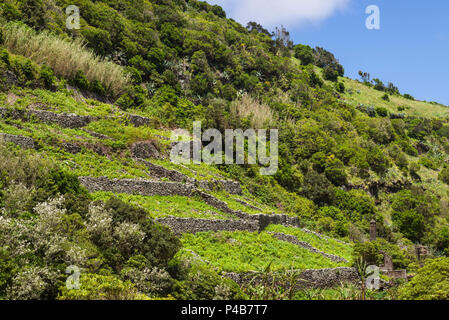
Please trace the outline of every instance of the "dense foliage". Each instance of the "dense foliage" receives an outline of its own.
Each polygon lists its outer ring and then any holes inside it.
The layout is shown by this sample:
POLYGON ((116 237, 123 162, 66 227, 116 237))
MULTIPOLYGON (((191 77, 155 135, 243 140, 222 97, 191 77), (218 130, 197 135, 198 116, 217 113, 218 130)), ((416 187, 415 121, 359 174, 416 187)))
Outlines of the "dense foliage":
MULTIPOLYGON (((125 171, 125 175, 146 177, 145 170, 132 163, 126 147, 137 141, 155 139, 153 128, 190 128, 194 120, 202 121, 203 128, 279 128, 279 169, 274 176, 261 176, 256 165, 217 165, 213 170, 241 182, 245 189, 272 212, 277 210, 300 217, 304 225, 334 237, 356 242, 354 254, 374 263, 381 263, 380 249, 392 255, 395 267, 406 268, 414 261, 409 247, 414 243, 427 244, 436 255, 449 255, 449 222, 446 216, 449 178, 449 128, 446 118, 426 105, 421 109, 411 95, 401 95, 397 87, 360 71, 361 83, 344 78, 344 68, 333 54, 323 48, 292 43, 287 30, 281 28, 272 33, 256 22, 250 22, 246 28, 226 16, 221 7, 196 0, 53 0, 5 0, 0 5, 0 91, 7 102, 6 93, 21 87, 30 100, 20 98, 17 104, 22 109, 37 96, 59 111, 98 115, 128 111, 151 118, 151 128, 138 128, 110 119, 92 122, 87 129, 109 136, 112 140, 82 147, 83 152, 67 159, 58 148, 61 134, 76 139, 85 133, 31 124, 22 126, 10 119, 1 124, 3 131, 28 135, 38 139, 46 154, 61 162, 59 166, 43 157, 2 146, 0 158, 0 298, 49 298, 72 299, 124 297, 141 298, 140 293, 153 297, 199 298, 243 297, 233 283, 223 282, 216 271, 191 262, 187 267, 176 257, 182 243, 167 230, 153 222, 143 207, 153 210, 158 204, 135 196, 94 195, 96 201, 80 186, 76 175, 102 175, 100 164, 107 163, 107 174, 115 178, 125 171), (64 270, 74 263, 86 271, 81 281, 92 291, 75 293, 63 291, 64 270), (81 15, 81 29, 67 30, 64 9, 69 5, 79 6, 81 15), (377 220, 379 241, 366 244, 371 219, 377 220), (74 100, 73 87, 89 100, 74 100), (101 149, 102 157, 84 150, 101 149), (115 105, 104 107, 98 100, 115 105), (73 172, 66 171, 69 161, 73 172)), ((211 245, 203 254, 214 257, 231 245, 227 235, 217 238, 208 234, 183 238, 184 243, 201 248, 211 245)), ((251 257, 251 253, 266 254, 263 249, 249 247, 237 257, 229 256, 225 266, 243 270, 263 266, 262 259, 251 257)), ((191 216, 193 211, 211 209, 192 200, 177 199, 175 205, 165 203, 159 207, 171 207, 177 216, 191 216)), ((265 244, 272 242, 271 236, 242 234, 239 238, 265 244)), ((313 263, 305 262, 303 266, 330 266, 318 258, 313 263)), ((288 265, 286 256, 279 256, 279 262, 284 268, 288 265)))

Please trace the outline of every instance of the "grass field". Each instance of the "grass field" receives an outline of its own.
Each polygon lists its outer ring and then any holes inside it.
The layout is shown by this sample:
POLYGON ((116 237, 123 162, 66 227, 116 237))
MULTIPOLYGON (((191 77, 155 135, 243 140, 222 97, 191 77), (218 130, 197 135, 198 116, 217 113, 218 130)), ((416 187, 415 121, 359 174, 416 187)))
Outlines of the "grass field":
POLYGON ((316 235, 304 232, 300 229, 291 227, 287 227, 279 225, 270 225, 265 231, 277 232, 292 235, 298 238, 298 240, 306 242, 323 252, 339 256, 349 261, 351 260, 352 250, 352 246, 350 245, 343 244, 331 238, 320 238, 316 235))
POLYGON ((97 192, 92 194, 95 200, 101 200, 105 201, 112 197, 117 197, 125 202, 144 209, 147 210, 152 218, 160 218, 170 216, 185 218, 212 219, 232 219, 232 217, 204 203, 198 198, 193 197, 171 196, 147 196, 123 194, 117 194, 110 192, 97 192))
POLYGON ((263 271, 271 261, 272 270, 308 269, 331 268, 345 265, 341 263, 336 263, 318 254, 311 252, 296 245, 276 239, 271 235, 265 232, 260 233, 242 232, 220 232, 216 233, 208 232, 194 235, 190 234, 184 234, 182 238, 182 242, 185 248, 191 249, 203 259, 208 261, 215 267, 227 272, 263 271))
POLYGON ((346 78, 339 78, 344 83, 346 91, 343 95, 343 98, 354 105, 363 104, 366 106, 383 107, 392 113, 403 113, 408 116, 424 117, 429 118, 447 118, 449 115, 449 107, 438 104, 428 102, 412 100, 407 99, 401 96, 396 95, 390 96, 390 101, 383 100, 382 97, 385 93, 369 87, 360 82, 346 78), (405 111, 399 111, 397 107, 406 107, 405 111))

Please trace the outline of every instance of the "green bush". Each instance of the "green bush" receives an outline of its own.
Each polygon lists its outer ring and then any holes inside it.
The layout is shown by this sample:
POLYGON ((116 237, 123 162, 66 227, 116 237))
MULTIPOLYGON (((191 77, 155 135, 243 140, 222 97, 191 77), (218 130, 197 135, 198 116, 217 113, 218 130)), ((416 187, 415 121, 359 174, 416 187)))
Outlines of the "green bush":
POLYGON ((449 166, 445 165, 443 169, 441 171, 438 176, 438 179, 449 185, 449 166))
POLYGON ((10 59, 9 52, 5 49, 1 49, 0 52, 0 61, 1 61, 7 65, 8 67, 10 64, 10 59))
POLYGON ((449 273, 449 258, 440 258, 436 259, 428 260, 423 268, 419 269, 417 273, 413 279, 402 287, 399 289, 399 298, 403 300, 449 300, 449 277, 447 276, 449 273))
POLYGON ((89 81, 81 70, 78 70, 75 75, 73 79, 71 80, 72 84, 82 90, 88 90, 89 88, 89 81))
POLYGON ((433 217, 439 213, 440 207, 438 200, 435 196, 427 192, 425 192, 417 188, 413 188, 412 190, 404 190, 397 193, 394 198, 392 204, 393 213, 392 214, 393 225, 405 236, 412 241, 417 242, 421 240, 424 236, 426 229, 432 225, 433 217))
POLYGON ((110 276, 93 274, 86 274, 82 273, 80 277, 80 289, 67 289, 67 286, 61 286, 61 291, 57 299, 60 300, 149 300, 148 297, 138 292, 138 291, 132 283, 128 281, 124 282, 114 276, 110 276))
POLYGON ((323 71, 323 75, 325 80, 328 80, 333 82, 337 82, 339 74, 337 70, 330 66, 326 66, 323 71))
POLYGON ((343 94, 344 92, 345 94, 345 87, 344 83, 340 82, 336 84, 336 88, 338 92, 343 94))
POLYGON ((439 231, 437 237, 436 248, 441 251, 445 254, 445 256, 449 257, 449 227, 446 226, 439 231))
POLYGON ((14 262, 11 258, 8 252, 5 248, 0 247, 0 299, 6 299, 6 293, 7 287, 11 285, 13 277, 16 271, 16 266, 14 262))
POLYGON ((42 79, 46 88, 52 88, 55 80, 56 79, 54 75, 53 71, 50 67, 46 66, 44 66, 41 68, 40 75, 40 79, 42 79))
POLYGON ((377 115, 379 115, 381 117, 387 117, 389 113, 387 109, 383 107, 376 107, 375 112, 376 110, 377 115))
POLYGON ((334 205, 340 209, 351 221, 356 222, 361 220, 364 218, 367 220, 371 219, 376 214, 377 210, 374 202, 372 198, 366 193, 360 190, 345 191, 336 187, 335 192, 335 198, 334 205))
POLYGON ((334 157, 332 157, 328 159, 324 172, 326 176, 334 185, 339 186, 345 185, 347 182, 347 176, 346 174, 344 165, 342 161, 334 157))
POLYGON ((198 300, 241 300, 247 298, 238 285, 234 281, 220 276, 212 269, 197 262, 193 262, 185 272, 184 279, 175 283, 173 295, 177 300, 185 300, 189 299, 198 300))
POLYGON ((300 60, 302 65, 304 65, 313 64, 314 60, 313 50, 310 46, 298 44, 294 48, 295 53, 295 57, 299 59, 300 60))
POLYGON ((429 169, 436 170, 440 169, 439 168, 439 164, 438 161, 427 156, 423 156, 425 157, 421 157, 419 161, 420 164, 429 169))
POLYGON ((127 87, 126 93, 121 96, 116 102, 116 103, 122 110, 126 110, 132 108, 143 108, 148 96, 148 91, 140 85, 135 85, 137 86, 132 86, 128 88, 127 87))

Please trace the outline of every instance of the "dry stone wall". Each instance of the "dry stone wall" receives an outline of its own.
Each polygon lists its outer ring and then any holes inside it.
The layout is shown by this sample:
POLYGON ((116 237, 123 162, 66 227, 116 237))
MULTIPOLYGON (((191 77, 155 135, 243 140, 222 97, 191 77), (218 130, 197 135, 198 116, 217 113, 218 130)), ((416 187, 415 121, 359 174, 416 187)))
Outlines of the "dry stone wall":
POLYGON ((13 135, 4 133, 0 133, 0 141, 2 140, 6 142, 10 142, 16 144, 25 149, 35 149, 38 147, 37 146, 32 138, 22 136, 18 135, 13 135))
POLYGON ((34 119, 38 120, 45 123, 56 123, 62 127, 69 128, 79 128, 83 127, 87 125, 91 122, 97 120, 97 118, 90 116, 82 116, 74 114, 69 114, 65 113, 59 114, 43 110, 22 110, 16 109, 0 108, 0 114, 4 117, 10 117, 14 119, 18 119, 22 120, 27 121, 34 119))
MULTIPOLYGON (((87 188, 90 192, 105 191, 120 193, 137 194, 147 196, 159 195, 164 196, 171 196, 175 195, 184 196, 199 196, 204 202, 221 211, 235 216, 241 219, 236 221, 244 226, 243 230, 251 231, 255 229, 251 225, 250 229, 245 229, 245 222, 258 224, 257 231, 263 231, 269 224, 279 224, 289 226, 300 227, 300 220, 296 217, 291 217, 287 215, 280 215, 274 214, 272 215, 258 214, 251 215, 240 211, 234 211, 224 202, 207 193, 197 190, 193 184, 187 183, 169 182, 145 180, 127 179, 113 179, 111 180, 106 177, 95 178, 91 177, 79 177, 81 184, 87 188)), ((192 224, 198 219, 191 219, 192 224)))
POLYGON ((145 196, 151 196, 155 195, 166 196, 171 196, 175 195, 184 196, 192 196, 195 190, 194 185, 171 182, 166 182, 146 180, 128 179, 113 179, 111 180, 105 177, 96 178, 88 177, 79 177, 81 184, 87 188, 90 192, 105 191, 130 194, 137 194, 145 196))
POLYGON ((172 217, 168 218, 163 218, 155 219, 156 222, 164 225, 169 227, 175 234, 179 235, 185 233, 190 233, 207 232, 211 231, 215 232, 222 231, 244 231, 255 232, 259 231, 259 226, 257 221, 226 220, 195 219, 193 218, 179 218, 172 217))
MULTIPOLYGON (((18 119, 28 121, 34 118, 45 123, 55 123, 66 128, 81 128, 87 125, 91 122, 99 120, 99 117, 87 116, 83 116, 74 114, 62 113, 60 114, 44 110, 23 110, 11 108, 6 108, 0 107, 0 115, 3 117, 10 117, 14 119, 18 119)), ((146 126, 151 124, 151 119, 136 115, 129 114, 122 117, 120 117, 128 121, 135 127, 146 126)), ((115 118, 113 117, 105 117, 108 118, 115 118)))
POLYGON ((186 175, 176 170, 167 169, 162 166, 156 165, 137 156, 136 160, 141 162, 145 164, 148 168, 153 176, 159 179, 164 178, 177 182, 186 182, 194 184, 198 187, 207 190, 222 189, 231 194, 239 195, 243 193, 240 183, 236 181, 230 180, 197 180, 186 175))

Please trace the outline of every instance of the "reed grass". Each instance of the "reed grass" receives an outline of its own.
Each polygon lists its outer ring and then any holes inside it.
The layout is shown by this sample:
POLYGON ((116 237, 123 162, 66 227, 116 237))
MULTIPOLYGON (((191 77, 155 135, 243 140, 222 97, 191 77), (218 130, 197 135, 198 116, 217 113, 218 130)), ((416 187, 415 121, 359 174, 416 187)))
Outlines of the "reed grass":
POLYGON ((46 65, 52 68, 56 76, 68 79, 73 78, 78 70, 81 70, 89 81, 99 81, 112 96, 118 97, 129 83, 129 79, 120 66, 101 58, 85 47, 83 41, 79 39, 69 40, 46 31, 38 33, 25 25, 18 23, 9 23, 3 26, 4 38, 4 45, 11 53, 24 56, 41 65, 46 65))

